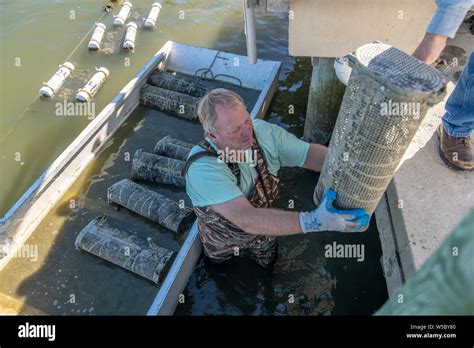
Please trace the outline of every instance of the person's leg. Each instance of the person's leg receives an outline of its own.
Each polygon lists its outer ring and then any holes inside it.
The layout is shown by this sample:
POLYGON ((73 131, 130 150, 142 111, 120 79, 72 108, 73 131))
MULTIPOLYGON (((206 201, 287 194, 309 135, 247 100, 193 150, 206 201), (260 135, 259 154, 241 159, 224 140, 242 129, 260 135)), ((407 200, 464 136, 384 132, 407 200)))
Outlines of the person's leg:
POLYGON ((223 236, 208 228, 202 224, 200 224, 199 232, 199 236, 203 246, 204 254, 212 261, 216 263, 221 263, 225 261, 230 260, 234 256, 235 250, 235 245, 231 244, 233 242, 221 237, 223 236))
POLYGON ((474 54, 471 53, 468 63, 464 68, 460 78, 454 90, 449 97, 445 107, 446 112, 442 120, 442 124, 439 129, 440 145, 440 156, 451 165, 459 169, 470 170, 474 169, 474 161, 470 144, 470 136, 474 127, 474 54))
POLYGON ((262 236, 258 236, 250 245, 248 249, 250 253, 250 258, 255 261, 261 266, 270 269, 272 269, 274 265, 278 258, 278 246, 276 237, 262 236))
POLYGON ((442 119, 446 132, 450 136, 461 137, 465 137, 469 136, 474 128, 474 53, 471 53, 468 63, 464 68, 457 84, 454 90, 448 99, 445 108, 446 108, 446 112, 442 119))

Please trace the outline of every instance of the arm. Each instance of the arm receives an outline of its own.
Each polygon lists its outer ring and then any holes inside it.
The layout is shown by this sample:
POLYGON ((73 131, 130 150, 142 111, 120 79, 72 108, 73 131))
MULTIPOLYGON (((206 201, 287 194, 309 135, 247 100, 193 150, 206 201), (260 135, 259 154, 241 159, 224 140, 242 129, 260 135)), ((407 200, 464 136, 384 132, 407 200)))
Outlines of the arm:
POLYGON ((251 205, 247 198, 241 196, 226 202, 212 205, 211 208, 232 222, 244 231, 251 234, 263 235, 280 236, 296 234, 302 233, 299 221, 299 212, 284 211, 275 209, 257 208, 251 205))
POLYGON ((247 199, 241 196, 223 203, 212 205, 211 208, 232 222, 247 233, 259 235, 282 236, 302 233, 326 231, 352 232, 357 231, 364 231, 369 225, 370 218, 364 209, 340 210, 333 207, 333 203, 336 198, 336 193, 332 190, 328 189, 325 193, 319 206, 311 212, 292 212, 274 209, 257 208, 253 207, 247 199))
POLYGON ((328 148, 325 146, 317 144, 310 144, 310 146, 303 168, 312 170, 318 172, 320 172, 322 168, 324 161, 328 148))
POLYGON ((327 151, 327 147, 319 144, 312 144, 298 138, 293 134, 279 126, 266 123, 264 124, 260 124, 260 127, 265 126, 266 133, 271 135, 274 140, 274 146, 270 148, 270 152, 278 155, 278 159, 280 167, 300 167, 320 172, 322 168, 327 151))
POLYGON ((445 47, 448 37, 453 39, 468 10, 473 6, 474 2, 473 0, 437 0, 437 9, 429 25, 426 33, 422 41, 413 54, 413 56, 428 64, 434 63, 445 47))
POLYGON ((447 41, 447 37, 433 34, 427 32, 419 45, 413 54, 414 57, 429 65, 434 63, 438 58, 445 47, 447 41))

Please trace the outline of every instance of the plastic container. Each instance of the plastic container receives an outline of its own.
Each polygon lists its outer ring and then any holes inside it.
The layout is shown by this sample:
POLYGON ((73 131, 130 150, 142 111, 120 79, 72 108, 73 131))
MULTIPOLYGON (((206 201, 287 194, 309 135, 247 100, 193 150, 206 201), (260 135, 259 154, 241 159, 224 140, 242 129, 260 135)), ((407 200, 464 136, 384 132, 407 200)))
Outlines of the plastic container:
POLYGON ((106 25, 102 23, 97 23, 92 36, 88 45, 89 50, 98 50, 100 49, 100 45, 102 41, 106 29, 106 25))
POLYGON ((126 20, 130 14, 133 7, 132 3, 128 1, 125 1, 117 16, 114 17, 114 21, 113 22, 114 26, 122 26, 124 25, 126 20))
POLYGON ((145 27, 151 29, 155 27, 160 11, 162 7, 160 3, 156 2, 152 4, 152 7, 144 24, 145 27))
POLYGON ((127 28, 126 30, 125 37, 123 45, 123 49, 134 49, 135 45, 136 35, 138 27, 136 23, 132 22, 131 22, 127 24, 127 28))

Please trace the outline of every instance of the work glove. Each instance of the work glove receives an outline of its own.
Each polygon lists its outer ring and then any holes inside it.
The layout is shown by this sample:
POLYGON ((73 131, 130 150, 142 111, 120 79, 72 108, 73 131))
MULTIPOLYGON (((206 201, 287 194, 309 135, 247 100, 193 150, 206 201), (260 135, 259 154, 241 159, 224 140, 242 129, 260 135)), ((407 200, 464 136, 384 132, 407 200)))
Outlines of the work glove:
POLYGON ((336 195, 335 191, 331 189, 327 189, 319 206, 311 212, 301 212, 299 217, 300 219, 300 225, 303 233, 325 231, 354 232, 358 232, 365 231, 369 224, 370 218, 365 209, 360 209, 342 210, 336 209, 333 205, 336 195))

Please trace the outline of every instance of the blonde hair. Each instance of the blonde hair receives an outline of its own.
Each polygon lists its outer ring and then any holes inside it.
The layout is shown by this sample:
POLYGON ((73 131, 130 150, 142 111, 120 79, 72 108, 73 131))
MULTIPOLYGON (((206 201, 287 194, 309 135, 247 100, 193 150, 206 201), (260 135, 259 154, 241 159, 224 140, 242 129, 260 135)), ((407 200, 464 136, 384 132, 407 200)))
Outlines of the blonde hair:
POLYGON ((200 121, 206 133, 210 131, 218 133, 220 131, 214 127, 217 118, 217 114, 215 108, 218 105, 227 105, 235 107, 243 107, 245 110, 245 105, 243 100, 241 96, 234 92, 223 88, 219 88, 210 91, 201 99, 198 105, 197 113, 200 121))

